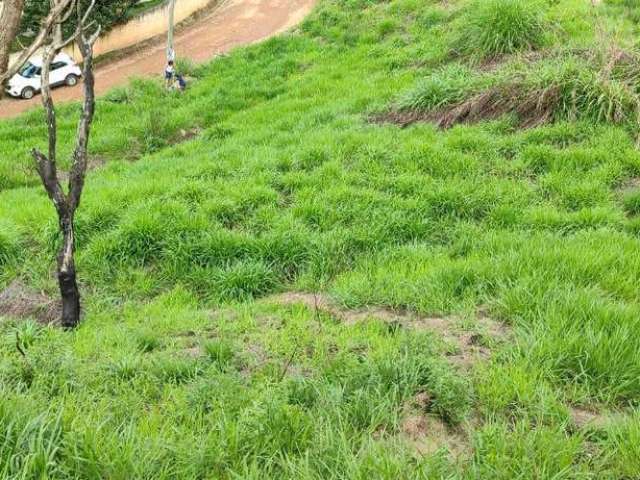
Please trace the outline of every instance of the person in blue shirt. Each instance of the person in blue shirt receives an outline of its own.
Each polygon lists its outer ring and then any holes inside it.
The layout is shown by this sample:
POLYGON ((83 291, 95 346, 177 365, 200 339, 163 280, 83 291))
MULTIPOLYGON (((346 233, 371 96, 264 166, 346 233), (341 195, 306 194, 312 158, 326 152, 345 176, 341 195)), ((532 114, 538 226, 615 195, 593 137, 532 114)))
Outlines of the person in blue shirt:
POLYGON ((187 84, 182 74, 177 74, 176 77, 176 84, 178 88, 181 92, 185 91, 187 84))

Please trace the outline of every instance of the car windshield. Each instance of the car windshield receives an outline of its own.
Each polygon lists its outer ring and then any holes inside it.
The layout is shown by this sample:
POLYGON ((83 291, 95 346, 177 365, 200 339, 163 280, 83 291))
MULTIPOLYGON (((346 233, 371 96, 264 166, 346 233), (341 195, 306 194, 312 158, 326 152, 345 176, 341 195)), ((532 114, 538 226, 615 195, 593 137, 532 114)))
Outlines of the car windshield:
POLYGON ((22 69, 19 73, 21 77, 28 78, 32 78, 36 76, 40 75, 40 68, 35 66, 31 63, 27 63, 22 69))

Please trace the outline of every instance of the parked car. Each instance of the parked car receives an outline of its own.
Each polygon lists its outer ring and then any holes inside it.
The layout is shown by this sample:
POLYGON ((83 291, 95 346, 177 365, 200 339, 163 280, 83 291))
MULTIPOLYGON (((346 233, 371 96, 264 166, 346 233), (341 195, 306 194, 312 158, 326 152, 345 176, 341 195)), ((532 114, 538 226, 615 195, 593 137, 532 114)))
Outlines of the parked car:
MULTIPOLYGON (((24 99, 29 99, 33 98, 35 94, 41 90, 42 84, 41 75, 43 59, 41 58, 33 58, 24 65, 17 74, 12 77, 7 83, 6 92, 13 97, 20 97, 24 99)), ((49 82, 51 86, 67 85, 68 86, 75 86, 78 82, 82 72, 80 68, 69 55, 62 53, 56 56, 52 62, 49 77, 49 82)))

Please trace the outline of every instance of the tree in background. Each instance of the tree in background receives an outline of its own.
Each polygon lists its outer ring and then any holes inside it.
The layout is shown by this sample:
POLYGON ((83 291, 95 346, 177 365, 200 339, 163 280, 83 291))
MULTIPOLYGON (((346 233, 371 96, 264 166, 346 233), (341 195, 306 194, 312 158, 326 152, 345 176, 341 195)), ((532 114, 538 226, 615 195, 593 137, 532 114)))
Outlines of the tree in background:
MULTIPOLYGON (((97 2, 91 14, 90 20, 94 21, 101 25, 104 31, 115 25, 125 22, 128 18, 131 8, 140 3, 141 0, 102 0, 97 2)), ((33 35, 40 30, 41 22, 47 15, 51 8, 50 3, 46 0, 21 0, 25 2, 24 11, 20 27, 20 35, 33 35)), ((67 36, 72 35, 77 26, 77 19, 71 18, 63 25, 63 34, 67 36)), ((80 6, 85 9, 91 4, 91 0, 80 0, 80 6)))
MULTIPOLYGON (((1 87, 6 78, 5 74, 8 68, 9 59, 11 51, 11 48, 18 33, 24 5, 24 0, 5 0, 0 3, 0 87, 1 87)), ((4 89, 0 88, 0 98, 3 96, 4 89)))
MULTIPOLYGON (((4 90, 2 87, 5 81, 14 76, 26 62, 31 57, 41 48, 49 42, 53 41, 53 34, 58 24, 64 24, 70 17, 76 4, 76 0, 53 0, 48 13, 42 21, 39 31, 28 47, 23 49, 19 57, 13 64, 9 65, 8 60, 8 55, 11 50, 12 44, 15 39, 16 35, 10 35, 10 27, 0 22, 0 51, 7 51, 7 60, 6 64, 0 64, 0 90, 4 90), (5 35, 1 34, 5 31, 5 35)), ((6 4, 3 8, 3 16, 7 8, 16 7, 14 0, 5 0, 6 4)), ((11 10, 13 15, 17 15, 20 10, 17 8, 11 10)))

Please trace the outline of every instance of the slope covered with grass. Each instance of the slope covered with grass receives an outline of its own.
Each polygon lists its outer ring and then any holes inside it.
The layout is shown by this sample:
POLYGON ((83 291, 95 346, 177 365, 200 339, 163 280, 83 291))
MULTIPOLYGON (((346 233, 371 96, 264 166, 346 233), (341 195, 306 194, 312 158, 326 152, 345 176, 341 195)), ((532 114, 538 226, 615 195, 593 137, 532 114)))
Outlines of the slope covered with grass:
MULTIPOLYGON (((640 10, 632 2, 548 1, 324 0, 296 32, 236 52, 190 72, 197 78, 184 97, 165 92, 157 81, 137 81, 100 99, 91 148, 93 164, 78 217, 78 263, 86 307, 83 325, 73 334, 7 314, 0 324, 0 476, 4 478, 289 478, 293 479, 424 478, 638 478, 640 474, 640 295, 640 153, 637 149, 635 46, 640 10), (521 106, 537 94, 547 101, 521 106)), ((0 124, 0 292, 23 290, 27 299, 55 296, 52 256, 58 241, 53 210, 30 166, 28 149, 45 141, 41 113, 37 112, 0 124)), ((76 105, 59 109, 63 148, 70 152, 76 105)))

